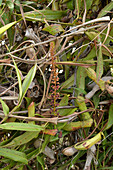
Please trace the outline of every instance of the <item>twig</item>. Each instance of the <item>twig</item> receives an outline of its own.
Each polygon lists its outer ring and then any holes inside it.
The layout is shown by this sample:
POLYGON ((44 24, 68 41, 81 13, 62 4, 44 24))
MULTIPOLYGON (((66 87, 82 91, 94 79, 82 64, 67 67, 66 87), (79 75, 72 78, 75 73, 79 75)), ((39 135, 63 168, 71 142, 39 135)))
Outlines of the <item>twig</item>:
POLYGON ((101 45, 108 51, 112 58, 113 56, 113 55, 111 51, 108 49, 110 48, 108 48, 103 44, 101 45))
POLYGON ((84 6, 85 10, 83 16, 83 23, 85 23, 87 10, 86 7, 86 1, 84 0, 84 6))
MULTIPOLYGON (((18 81, 12 85, 1 93, 0 92, 0 96, 4 95, 4 94, 14 87, 18 84, 18 81)), ((22 78, 22 80, 25 79, 26 76, 22 78)))
MULTIPOLYGON (((11 117, 24 120, 35 121, 50 122, 51 123, 58 124, 56 123, 68 122, 74 118, 75 118, 80 114, 87 112, 94 111, 94 109, 87 109, 87 110, 79 112, 74 112, 73 114, 66 116, 61 117, 57 118, 59 117, 49 118, 45 118, 31 117, 19 116, 13 115, 16 113, 20 113, 20 111, 18 112, 14 112, 11 114, 10 115, 10 111, 8 117, 11 117)), ((6 116, 2 113, 0 113, 1 118, 2 117, 4 117, 6 116)), ((27 111, 22 111, 25 113, 27 113, 27 111)))
MULTIPOLYGON (((55 62, 56 65, 68 65, 75 66, 79 66, 87 68, 93 66, 97 65, 95 64, 84 64, 80 63, 68 62, 55 62)), ((50 62, 45 63, 50 65, 52 63, 50 62)))
POLYGON ((9 117, 11 117, 24 120, 35 121, 39 121, 48 122, 52 123, 57 124, 58 117, 57 119, 57 117, 53 118, 43 118, 31 117, 19 116, 13 115, 9 115, 9 117))
MULTIPOLYGON (((46 41, 41 42, 30 45, 26 47, 21 48, 13 51, 12 52, 0 55, 0 58, 5 56, 9 56, 8 55, 16 53, 27 49, 30 48, 41 45, 46 44, 52 41, 54 41, 58 39, 67 37, 73 35, 78 35, 84 32, 83 31, 83 30, 81 31, 80 29, 79 31, 73 32, 69 34, 58 36, 60 37, 54 37, 46 41)), ((85 29, 84 30, 85 31, 89 30, 90 29, 99 27, 103 25, 105 25, 106 28, 106 24, 97 24, 99 25, 89 27, 85 29)), ((103 29, 102 33, 104 31, 103 29)), ((79 49, 78 47, 77 51, 79 49)), ((90 43, 86 44, 87 45, 90 43)), ((79 27, 81 27, 80 25, 79 27)))
MULTIPOLYGON (((78 25, 70 30, 66 31, 65 33, 69 32, 75 29, 77 29, 81 27, 83 27, 87 25, 92 24, 98 22, 103 22, 104 21, 109 22, 110 21, 110 17, 108 16, 100 18, 98 18, 94 19, 90 21, 88 21, 79 25, 78 25)), ((101 25, 103 24, 99 24, 97 25, 101 25)))
POLYGON ((49 4, 45 7, 45 9, 49 7, 53 2, 55 0, 51 0, 49 4))

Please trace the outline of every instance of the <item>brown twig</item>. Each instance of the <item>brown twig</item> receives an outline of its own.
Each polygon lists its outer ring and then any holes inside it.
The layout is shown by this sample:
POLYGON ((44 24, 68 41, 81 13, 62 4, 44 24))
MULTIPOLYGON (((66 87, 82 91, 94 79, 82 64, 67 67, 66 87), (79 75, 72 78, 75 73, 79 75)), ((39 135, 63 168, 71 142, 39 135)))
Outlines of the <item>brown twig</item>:
MULTIPOLYGON (((15 114, 20 113, 18 114, 23 113, 27 113, 27 111, 22 111, 14 112, 11 114, 10 115, 10 111, 8 117, 12 117, 18 119, 26 120, 31 121, 37 121, 48 122, 56 124, 59 123, 66 122, 70 122, 71 119, 72 121, 72 119, 77 117, 79 115, 86 112, 94 111, 94 109, 88 109, 80 112, 75 112, 72 114, 67 116, 59 117, 60 118, 56 117, 50 118, 44 118, 32 117, 18 116, 13 114, 15 114)), ((4 112, 0 113, 0 117, 4 117, 3 118, 6 116, 2 113, 4 112)))

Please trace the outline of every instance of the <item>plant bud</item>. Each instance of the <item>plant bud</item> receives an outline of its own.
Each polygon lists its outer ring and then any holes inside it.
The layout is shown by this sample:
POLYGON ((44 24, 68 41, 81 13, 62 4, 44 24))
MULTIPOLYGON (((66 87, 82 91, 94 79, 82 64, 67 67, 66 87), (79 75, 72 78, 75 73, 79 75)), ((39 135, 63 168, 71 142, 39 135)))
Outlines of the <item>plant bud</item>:
POLYGON ((70 147, 66 147, 68 148, 63 149, 62 153, 67 156, 71 156, 75 154, 73 153, 75 153, 79 150, 77 150, 72 146, 70 147))

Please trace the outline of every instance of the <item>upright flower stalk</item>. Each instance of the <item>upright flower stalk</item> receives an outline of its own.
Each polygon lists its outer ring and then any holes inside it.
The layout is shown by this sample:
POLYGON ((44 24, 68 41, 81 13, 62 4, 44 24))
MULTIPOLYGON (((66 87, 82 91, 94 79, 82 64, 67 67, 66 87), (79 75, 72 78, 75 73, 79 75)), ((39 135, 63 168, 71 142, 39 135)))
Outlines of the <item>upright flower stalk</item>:
POLYGON ((51 105, 52 107, 50 112, 54 114, 54 115, 58 115, 58 113, 56 109, 57 105, 58 107, 57 99, 59 99, 59 92, 58 94, 59 85, 58 70, 56 67, 55 61, 56 59, 56 57, 54 56, 56 52, 55 51, 55 42, 53 41, 51 42, 50 43, 50 53, 52 62, 51 71, 52 80, 51 83, 52 83, 51 88, 52 88, 50 97, 51 101, 51 105))

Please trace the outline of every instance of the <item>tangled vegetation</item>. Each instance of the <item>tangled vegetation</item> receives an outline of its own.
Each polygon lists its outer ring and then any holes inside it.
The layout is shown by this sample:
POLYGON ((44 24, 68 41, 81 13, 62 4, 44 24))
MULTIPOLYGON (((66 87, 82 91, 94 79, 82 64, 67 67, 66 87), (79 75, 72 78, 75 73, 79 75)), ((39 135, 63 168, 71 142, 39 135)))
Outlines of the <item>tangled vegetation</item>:
POLYGON ((113 169, 113 125, 113 71, 113 5, 113 1, 107 0, 54 0, 32 0, 28 1, 22 0, 0 0, 0 169, 3 170, 15 169, 24 170, 40 169, 67 170, 75 169, 79 170, 83 169, 86 170, 113 169))

